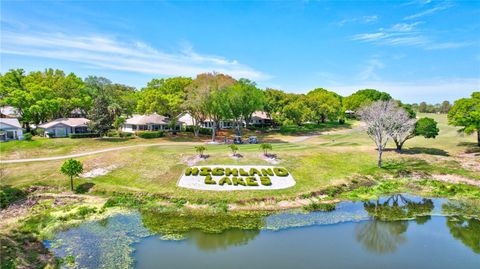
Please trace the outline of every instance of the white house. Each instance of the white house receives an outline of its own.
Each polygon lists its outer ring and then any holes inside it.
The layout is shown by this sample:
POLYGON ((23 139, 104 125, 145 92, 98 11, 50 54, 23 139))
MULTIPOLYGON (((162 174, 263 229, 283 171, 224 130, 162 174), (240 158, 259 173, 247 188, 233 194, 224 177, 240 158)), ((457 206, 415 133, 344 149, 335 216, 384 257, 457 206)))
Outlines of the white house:
MULTIPOLYGON (((231 120, 222 120, 219 122, 219 126, 217 126, 217 128, 222 129, 230 129, 235 127, 235 121, 231 120)), ((206 119, 205 121, 201 123, 201 127, 205 128, 209 128, 209 129, 213 128, 214 124, 214 121, 211 119, 206 119)), ((244 125, 244 122, 241 123, 244 125)))
POLYGON ((81 133, 87 133, 91 131, 88 128, 88 124, 90 120, 83 118, 60 118, 37 126, 45 130, 45 136, 50 137, 66 137, 70 134, 81 133))
POLYGON ((186 126, 190 126, 194 125, 194 120, 190 113, 182 113, 179 118, 179 122, 183 125, 186 126))
MULTIPOLYGON (((271 117, 266 114, 268 113, 261 111, 257 111, 252 114, 252 117, 249 123, 252 125, 263 126, 269 126, 273 124, 273 121, 271 117)), ((183 125, 188 126, 195 125, 192 116, 188 113, 183 113, 179 119, 179 120, 183 125)), ((235 121, 231 120, 221 120, 216 128, 223 129, 230 129, 236 127, 235 121)), ((213 128, 214 122, 212 119, 208 118, 201 123, 201 127, 210 129, 213 128)), ((246 122, 242 121, 244 127, 246 122)))
MULTIPOLYGON (((127 119, 121 128, 122 132, 128 132, 133 133, 137 131, 152 131, 165 130, 169 130, 169 118, 164 116, 155 113, 148 115, 135 115, 131 118, 127 119)), ((180 126, 177 122, 176 129, 179 129, 180 126)))
POLYGON ((20 124, 17 118, 0 118, 0 141, 2 142, 10 140, 19 140, 23 139, 23 132, 20 124))
POLYGON ((260 111, 255 111, 252 115, 250 122, 251 125, 264 126, 269 126, 273 124, 273 120, 272 119, 266 112, 260 111))

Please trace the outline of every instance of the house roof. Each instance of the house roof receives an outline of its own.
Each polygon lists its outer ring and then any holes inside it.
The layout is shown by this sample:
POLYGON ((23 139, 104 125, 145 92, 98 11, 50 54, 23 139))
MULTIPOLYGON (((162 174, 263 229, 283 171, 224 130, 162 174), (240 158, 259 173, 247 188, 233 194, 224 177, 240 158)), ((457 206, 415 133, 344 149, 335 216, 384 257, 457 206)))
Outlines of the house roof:
POLYGON ((0 118, 0 125, 8 125, 14 127, 21 128, 21 126, 17 118, 0 118))
POLYGON ((51 128, 59 124, 62 124, 71 127, 87 127, 87 123, 91 121, 85 118, 60 118, 40 125, 38 127, 46 129, 51 128))
POLYGON ((271 119, 271 117, 267 115, 267 113, 263 111, 256 111, 252 114, 252 118, 268 119, 271 119))
POLYGON ((133 117, 126 120, 126 124, 140 125, 155 124, 168 124, 168 118, 164 116, 153 113, 154 114, 146 115, 134 115, 133 117))
POLYGON ((16 117, 18 116, 18 112, 14 107, 10 106, 0 106, 0 114, 5 115, 9 117, 16 117))

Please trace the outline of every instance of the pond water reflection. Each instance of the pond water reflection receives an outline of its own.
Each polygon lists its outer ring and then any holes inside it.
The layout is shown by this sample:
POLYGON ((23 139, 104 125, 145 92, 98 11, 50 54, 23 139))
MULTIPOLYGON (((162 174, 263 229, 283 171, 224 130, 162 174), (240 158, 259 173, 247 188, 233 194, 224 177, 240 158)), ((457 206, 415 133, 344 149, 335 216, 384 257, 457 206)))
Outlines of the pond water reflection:
POLYGON ((76 266, 84 268, 123 268, 127 267, 146 268, 308 268, 439 268, 480 268, 480 220, 468 217, 478 211, 478 204, 451 202, 438 199, 426 199, 401 195, 397 195, 376 201, 339 203, 335 212, 285 212, 280 214, 248 213, 209 215, 201 214, 180 214, 168 211, 150 210, 114 216, 102 222, 90 222, 57 234, 54 240, 45 242, 57 256, 75 255, 76 266))

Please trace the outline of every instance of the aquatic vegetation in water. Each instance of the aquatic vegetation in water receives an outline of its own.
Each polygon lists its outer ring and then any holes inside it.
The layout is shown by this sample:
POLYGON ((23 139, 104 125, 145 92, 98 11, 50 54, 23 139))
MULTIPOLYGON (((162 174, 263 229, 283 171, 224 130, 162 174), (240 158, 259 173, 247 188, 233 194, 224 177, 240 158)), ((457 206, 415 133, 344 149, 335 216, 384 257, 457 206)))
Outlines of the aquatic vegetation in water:
POLYGON ((47 247, 58 257, 64 257, 64 266, 69 266, 93 268, 131 268, 133 264, 133 260, 131 256, 133 249, 132 244, 139 241, 143 237, 150 235, 149 231, 143 227, 140 217, 135 213, 116 215, 101 221, 92 221, 84 223, 78 227, 57 233, 53 241, 45 241, 47 247))
POLYGON ((268 214, 261 212, 233 212, 229 213, 223 212, 200 212, 192 210, 149 209, 140 211, 143 225, 152 232, 165 236, 173 236, 182 237, 187 233, 193 231, 199 231, 207 233, 220 233, 231 229, 252 230, 258 230, 264 227, 264 217, 268 214))

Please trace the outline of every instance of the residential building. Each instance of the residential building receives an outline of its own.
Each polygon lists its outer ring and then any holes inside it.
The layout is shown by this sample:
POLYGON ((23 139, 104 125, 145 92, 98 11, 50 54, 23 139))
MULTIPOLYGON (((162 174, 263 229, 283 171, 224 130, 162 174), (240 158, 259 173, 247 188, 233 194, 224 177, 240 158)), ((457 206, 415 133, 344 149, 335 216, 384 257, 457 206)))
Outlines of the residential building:
POLYGON ((261 111, 257 111, 253 113, 250 122, 250 124, 256 126, 270 126, 274 123, 272 119, 266 112, 261 111))
MULTIPOLYGON (((135 115, 125 121, 121 128, 122 132, 128 132, 133 133, 139 131, 152 131, 165 130, 169 130, 169 118, 164 116, 154 113, 149 115, 135 115)), ((180 122, 178 122, 175 127, 176 131, 180 129, 180 122)))
POLYGON ((38 128, 44 129, 45 136, 50 138, 55 137, 66 137, 70 134, 81 133, 87 133, 91 132, 88 127, 89 120, 85 118, 61 118, 39 125, 38 128))
POLYGON ((23 139, 23 131, 19 122, 18 119, 14 118, 0 118, 0 141, 2 142, 10 140, 19 140, 23 139))

